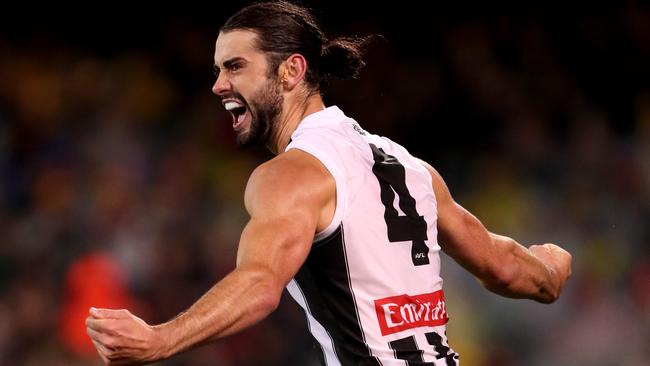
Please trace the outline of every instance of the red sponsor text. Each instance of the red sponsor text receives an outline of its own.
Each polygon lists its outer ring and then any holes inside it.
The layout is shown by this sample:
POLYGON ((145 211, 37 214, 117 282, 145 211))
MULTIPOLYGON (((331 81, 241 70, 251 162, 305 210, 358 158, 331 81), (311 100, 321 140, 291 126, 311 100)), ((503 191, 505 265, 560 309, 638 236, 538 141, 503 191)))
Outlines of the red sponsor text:
POLYGON ((446 324, 448 317, 445 305, 443 291, 440 290, 432 293, 416 295, 402 295, 384 298, 374 301, 378 320, 380 327, 383 336, 414 328, 426 326, 437 326, 446 324))

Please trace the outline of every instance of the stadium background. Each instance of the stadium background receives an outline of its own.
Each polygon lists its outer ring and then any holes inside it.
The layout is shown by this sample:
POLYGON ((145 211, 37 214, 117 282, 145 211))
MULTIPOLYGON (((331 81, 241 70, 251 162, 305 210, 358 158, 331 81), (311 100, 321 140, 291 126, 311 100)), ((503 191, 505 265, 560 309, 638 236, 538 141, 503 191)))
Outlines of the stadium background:
MULTIPOLYGON (((646 365, 650 357, 650 224, 650 8, 632 1, 585 7, 533 3, 523 7, 474 6, 467 2, 454 6, 402 4, 357 6, 341 1, 311 1, 330 35, 381 33, 386 39, 371 46, 367 65, 359 80, 332 84, 326 95, 327 104, 336 104, 371 131, 390 136, 439 169, 458 201, 479 216, 492 231, 512 236, 523 243, 556 242, 574 254, 574 273, 561 299, 551 306, 500 298, 482 289, 471 277, 445 256, 443 266, 450 319, 448 334, 464 365, 493 366, 526 365, 646 365)), ((96 4, 69 9, 59 3, 45 8, 29 2, 22 10, 2 11, 0 21, 0 365, 96 365, 98 361, 84 335, 83 320, 89 305, 127 307, 149 322, 163 322, 183 310, 233 267, 238 236, 246 219, 242 201, 246 179, 255 166, 269 157, 265 151, 241 151, 234 145, 230 118, 210 91, 213 44, 219 25, 243 3, 183 3, 136 11, 127 4, 96 4)), ((221 342, 182 355, 159 365, 313 365, 315 361, 303 321, 295 305, 286 297, 277 313, 256 327, 221 342)))

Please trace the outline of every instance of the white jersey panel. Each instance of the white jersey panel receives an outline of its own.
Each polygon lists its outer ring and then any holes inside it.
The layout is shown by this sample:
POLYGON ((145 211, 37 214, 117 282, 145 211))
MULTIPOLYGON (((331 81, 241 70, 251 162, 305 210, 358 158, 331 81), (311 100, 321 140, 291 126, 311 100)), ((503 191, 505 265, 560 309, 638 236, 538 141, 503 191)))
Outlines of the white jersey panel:
POLYGON ((317 234, 313 249, 295 281, 306 297, 299 302, 331 334, 341 365, 458 365, 457 355, 448 347, 445 331, 447 317, 440 274, 439 246, 437 242, 437 218, 436 201, 429 173, 420 162, 399 145, 385 138, 367 133, 353 120, 347 117, 335 106, 306 117, 294 133, 286 150, 295 148, 308 152, 322 162, 336 180, 337 205, 333 221, 325 231, 317 234))

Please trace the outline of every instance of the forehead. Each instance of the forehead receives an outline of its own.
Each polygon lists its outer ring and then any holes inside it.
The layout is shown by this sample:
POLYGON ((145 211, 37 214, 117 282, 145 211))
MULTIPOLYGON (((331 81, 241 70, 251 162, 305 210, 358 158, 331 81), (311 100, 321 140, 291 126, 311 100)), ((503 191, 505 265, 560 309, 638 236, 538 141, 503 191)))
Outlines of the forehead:
POLYGON ((249 59, 263 54, 257 47, 256 42, 259 36, 255 32, 247 30, 236 30, 223 33, 221 31, 216 41, 214 58, 216 66, 225 61, 237 57, 249 59))

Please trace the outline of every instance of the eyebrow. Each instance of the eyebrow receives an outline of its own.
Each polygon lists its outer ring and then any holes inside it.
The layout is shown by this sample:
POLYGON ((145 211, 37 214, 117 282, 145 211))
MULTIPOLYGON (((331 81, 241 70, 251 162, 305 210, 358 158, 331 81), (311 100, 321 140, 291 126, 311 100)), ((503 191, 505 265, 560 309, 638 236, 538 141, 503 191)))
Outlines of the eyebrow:
MULTIPOLYGON (((238 56, 236 57, 230 58, 223 62, 223 67, 227 69, 231 67, 234 63, 242 61, 245 62, 247 61, 243 58, 238 56)), ((213 67, 214 71, 216 72, 220 71, 220 67, 216 64, 214 64, 213 67)))

